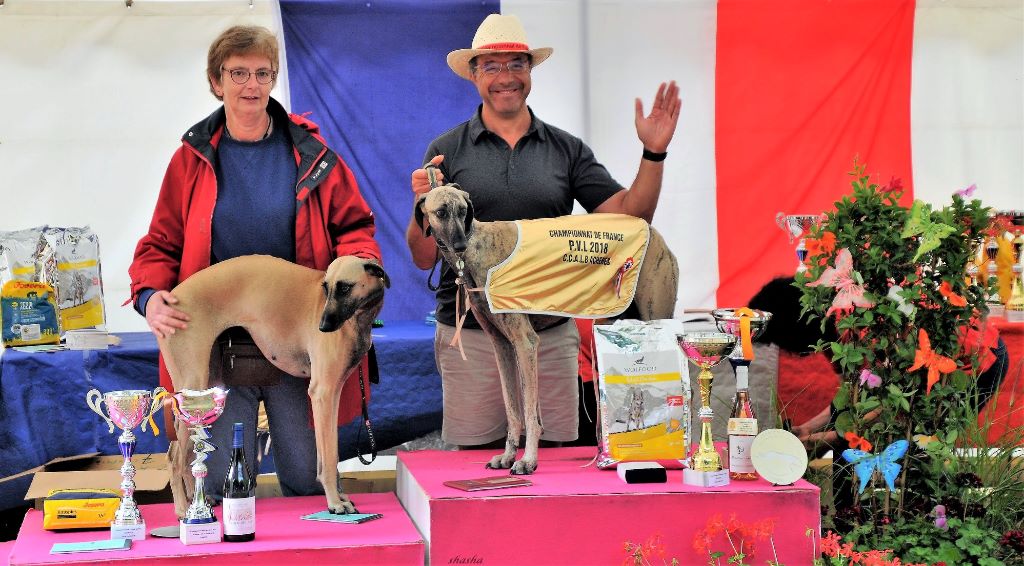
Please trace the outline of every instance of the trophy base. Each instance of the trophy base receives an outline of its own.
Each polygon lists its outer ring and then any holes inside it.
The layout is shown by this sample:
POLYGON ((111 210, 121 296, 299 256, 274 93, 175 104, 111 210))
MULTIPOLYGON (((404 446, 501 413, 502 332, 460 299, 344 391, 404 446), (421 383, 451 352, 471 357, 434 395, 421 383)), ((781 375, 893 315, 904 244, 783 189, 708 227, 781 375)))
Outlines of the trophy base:
POLYGON ((730 481, 728 470, 720 470, 712 472, 706 472, 687 468, 683 470, 683 483, 689 485, 700 487, 718 487, 728 485, 730 481))
POLYGON ((137 524, 123 525, 111 524, 111 539, 129 539, 134 541, 145 540, 146 536, 146 526, 144 522, 141 522, 137 524))
POLYGON ((1007 315, 1005 305, 998 303, 988 303, 989 312, 989 316, 994 317, 998 317, 1003 318, 1007 315))
POLYGON ((182 544, 187 545, 217 543, 221 543, 221 524, 216 521, 205 523, 188 523, 181 521, 179 525, 179 538, 182 544))
POLYGON ((1012 309, 1007 308, 1005 311, 1005 317, 1007 321, 1012 322, 1024 322, 1024 310, 1012 309))

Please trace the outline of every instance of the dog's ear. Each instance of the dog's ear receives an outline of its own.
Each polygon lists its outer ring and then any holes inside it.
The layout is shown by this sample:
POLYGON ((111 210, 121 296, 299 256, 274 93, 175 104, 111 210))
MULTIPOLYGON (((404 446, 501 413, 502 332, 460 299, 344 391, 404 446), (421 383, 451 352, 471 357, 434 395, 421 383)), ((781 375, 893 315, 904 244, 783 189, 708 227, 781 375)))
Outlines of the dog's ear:
POLYGON ((382 278, 384 283, 385 288, 390 288, 390 281, 389 277, 381 265, 375 262, 369 261, 364 264, 364 270, 371 275, 375 277, 382 278))
POLYGON ((424 237, 429 237, 431 234, 431 229, 429 223, 424 227, 423 225, 424 215, 422 208, 422 206, 427 197, 427 192, 417 197, 414 209, 414 215, 417 226, 421 226, 424 232, 424 237))
POLYGON ((467 199, 466 197, 465 202, 467 207, 466 214, 464 220, 464 227, 465 233, 468 237, 472 230, 472 226, 474 219, 474 208, 472 202, 468 197, 468 193, 466 193, 467 199))

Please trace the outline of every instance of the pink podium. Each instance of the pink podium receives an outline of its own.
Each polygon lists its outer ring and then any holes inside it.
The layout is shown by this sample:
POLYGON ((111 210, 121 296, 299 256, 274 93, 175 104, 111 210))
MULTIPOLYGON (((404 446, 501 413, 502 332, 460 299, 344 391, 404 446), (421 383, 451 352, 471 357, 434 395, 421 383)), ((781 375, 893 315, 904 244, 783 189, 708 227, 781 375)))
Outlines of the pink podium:
MULTIPOLYGON (((682 564, 705 564, 708 560, 693 548, 694 537, 716 513, 727 521, 732 514, 745 523, 774 518, 774 542, 779 561, 786 564, 809 564, 813 557, 812 541, 806 536, 806 530, 820 531, 819 488, 802 480, 791 486, 774 486, 765 481, 733 482, 726 487, 701 489, 682 484, 682 471, 669 469, 667 484, 625 484, 614 471, 603 471, 587 465, 596 453, 594 448, 541 449, 538 470, 529 477, 533 486, 469 492, 443 486, 444 481, 507 475, 501 471, 484 469, 484 463, 497 451, 421 452, 399 452, 397 494, 427 543, 430 564, 623 564, 625 542, 641 543, 658 534, 664 544, 666 562, 675 557, 682 564)), ((772 557, 767 540, 758 544, 756 564, 772 557)), ((726 550, 724 537, 714 550, 726 550)))
MULTIPOLYGON (((345 524, 300 520, 300 516, 325 510, 324 496, 262 499, 257 500, 257 537, 253 542, 208 544, 185 547, 176 539, 149 538, 134 543, 130 550, 64 554, 49 554, 53 544, 96 540, 109 537, 109 531, 50 532, 42 530, 42 513, 33 509, 28 512, 10 556, 10 565, 75 564, 103 564, 133 561, 148 565, 178 563, 267 565, 294 564, 397 564, 422 565, 424 561, 424 543, 394 495, 388 494, 358 494, 350 496, 361 513, 383 513, 382 519, 360 524, 345 524)), ((172 504, 140 506, 148 528, 177 524, 172 504)), ((220 517, 220 507, 214 511, 220 517)))

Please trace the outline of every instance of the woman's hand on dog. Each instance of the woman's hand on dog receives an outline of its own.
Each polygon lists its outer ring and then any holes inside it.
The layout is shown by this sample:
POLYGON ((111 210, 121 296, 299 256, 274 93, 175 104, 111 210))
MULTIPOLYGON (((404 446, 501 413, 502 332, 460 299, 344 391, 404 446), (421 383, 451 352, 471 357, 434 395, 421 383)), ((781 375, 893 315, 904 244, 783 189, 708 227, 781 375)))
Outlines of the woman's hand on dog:
POLYGON ((185 329, 190 318, 187 314, 171 306, 178 303, 178 299, 171 293, 167 291, 155 291, 148 300, 145 311, 145 316, 148 326, 157 337, 165 339, 175 333, 176 329, 185 329))

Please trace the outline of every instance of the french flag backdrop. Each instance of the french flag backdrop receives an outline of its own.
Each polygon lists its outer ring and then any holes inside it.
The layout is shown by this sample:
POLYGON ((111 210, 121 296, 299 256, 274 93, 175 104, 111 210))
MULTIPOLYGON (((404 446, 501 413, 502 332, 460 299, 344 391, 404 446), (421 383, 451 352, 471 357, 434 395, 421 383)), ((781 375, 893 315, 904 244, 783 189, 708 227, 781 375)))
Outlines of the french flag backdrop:
POLYGON ((643 0, 560 1, 516 0, 259 0, 137 1, 129 10, 122 0, 7 1, 0 13, 0 231, 46 224, 92 227, 100 237, 109 328, 114 331, 146 330, 143 318, 119 304, 128 296, 127 268, 136 241, 146 229, 166 164, 185 129, 218 107, 207 88, 203 67, 209 42, 232 23, 265 25, 282 39, 284 67, 272 94, 294 113, 308 113, 354 171, 377 217, 377 234, 393 284, 382 315, 387 319, 421 320, 434 307, 426 273, 413 267, 403 237, 413 207, 409 179, 431 139, 470 117, 480 100, 472 84, 455 76, 444 63, 447 51, 470 46, 477 25, 491 12, 519 15, 534 46, 553 46, 555 55, 533 71, 529 104, 541 119, 581 136, 624 187, 633 183, 641 152, 633 122, 633 100, 640 96, 648 110, 660 81, 677 80, 684 104, 667 163, 655 224, 680 260, 679 309, 740 306, 771 276, 793 274, 796 247, 775 224, 775 215, 819 213, 848 191, 847 172, 857 156, 882 184, 899 177, 907 195, 941 207, 954 191, 976 182, 982 202, 997 209, 1024 209, 1024 3, 1019 0, 643 0))

